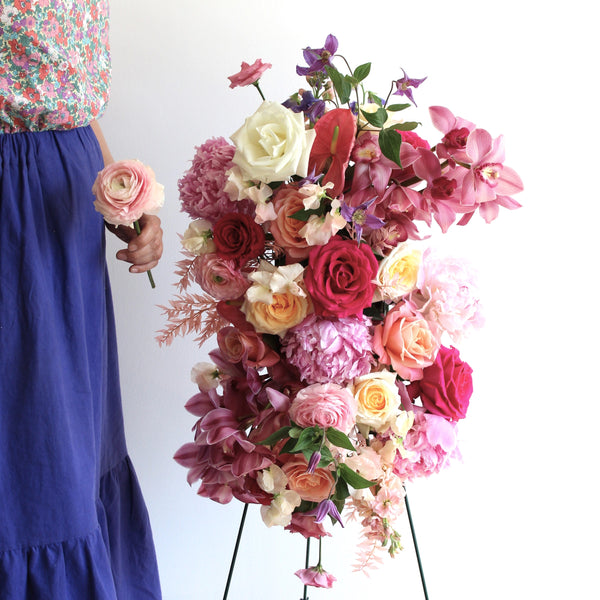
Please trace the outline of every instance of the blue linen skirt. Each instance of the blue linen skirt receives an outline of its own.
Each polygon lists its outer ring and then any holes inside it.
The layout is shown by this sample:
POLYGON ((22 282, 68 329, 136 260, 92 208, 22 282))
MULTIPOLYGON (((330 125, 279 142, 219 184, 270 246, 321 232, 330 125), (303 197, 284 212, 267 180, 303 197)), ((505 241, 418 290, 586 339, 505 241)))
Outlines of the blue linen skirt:
POLYGON ((126 448, 123 426, 114 320, 106 268, 103 218, 93 208, 92 184, 103 163, 100 148, 91 127, 65 131, 0 135, 0 599, 5 600, 152 600, 161 598, 155 554, 146 508, 126 448))

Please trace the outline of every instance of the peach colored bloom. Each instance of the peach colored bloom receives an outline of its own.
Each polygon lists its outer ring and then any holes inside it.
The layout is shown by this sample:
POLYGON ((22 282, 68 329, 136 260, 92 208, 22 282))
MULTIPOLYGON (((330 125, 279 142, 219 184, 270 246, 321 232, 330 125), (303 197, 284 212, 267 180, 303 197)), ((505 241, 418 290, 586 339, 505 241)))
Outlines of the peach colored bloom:
POLYGON ((383 371, 366 374, 355 379, 353 385, 353 392, 357 402, 357 415, 356 420, 358 424, 367 425, 380 433, 390 428, 399 411, 400 403, 400 398, 396 384, 396 373, 388 371, 383 371))
POLYGON ((272 303, 258 302, 251 302, 245 301, 242 307, 247 319, 255 328, 257 332, 272 334, 282 336, 291 328, 303 321, 308 313, 309 307, 309 301, 307 297, 302 297, 289 292, 274 294, 272 303))
POLYGON ((281 467, 288 479, 288 487, 298 493, 303 500, 314 502, 319 502, 329 497, 335 483, 334 478, 330 470, 325 468, 317 468, 312 475, 307 472, 308 463, 303 455, 292 455, 292 458, 281 467))
POLYGON ((381 299, 387 301, 396 302, 403 296, 411 292, 415 288, 417 281, 421 259, 421 251, 405 243, 401 243, 393 249, 391 253, 385 258, 380 263, 375 283, 377 287, 375 300, 381 299))
POLYGON ((271 222, 271 226, 270 230, 277 244, 281 246, 286 252, 286 256, 294 260, 301 260, 307 257, 310 250, 308 242, 299 232, 305 226, 305 222, 291 217, 291 215, 305 208, 303 203, 304 197, 295 186, 284 185, 279 188, 273 200, 273 206, 277 216, 275 220, 271 222))
POLYGON ((382 364, 389 365, 403 378, 412 381, 422 378, 423 368, 433 364, 439 348, 439 343, 432 333, 426 321, 418 315, 407 304, 400 304, 387 314, 384 322, 375 328, 373 340, 373 347, 382 364))

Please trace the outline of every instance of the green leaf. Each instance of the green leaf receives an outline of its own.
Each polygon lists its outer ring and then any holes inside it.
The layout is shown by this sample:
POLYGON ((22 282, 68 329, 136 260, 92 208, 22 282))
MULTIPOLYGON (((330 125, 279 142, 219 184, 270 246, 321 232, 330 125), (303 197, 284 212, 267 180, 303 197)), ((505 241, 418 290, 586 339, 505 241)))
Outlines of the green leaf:
POLYGON ((291 438, 298 439, 303 431, 304 430, 300 427, 296 426, 292 426, 291 428, 290 426, 289 437, 291 438))
POLYGON ((317 466, 320 468, 328 466, 333 460, 333 456, 330 450, 325 446, 323 446, 320 451, 321 451, 321 459, 318 464, 317 466))
POLYGON ((352 90, 352 86, 349 80, 333 67, 329 66, 326 69, 327 74, 331 80, 338 95, 341 104, 345 104, 349 101, 352 90))
POLYGON ((402 131, 409 131, 413 130, 419 126, 421 124, 418 122, 404 122, 402 123, 398 123, 394 125, 394 129, 402 131))
POLYGON ((297 453, 306 450, 318 450, 322 438, 322 434, 320 429, 316 427, 310 427, 303 430, 296 443, 291 450, 290 453, 297 453))
POLYGON ((375 113, 371 113, 361 110, 361 112, 365 119, 372 125, 379 128, 382 128, 388 118, 387 112, 384 107, 379 107, 375 113))
POLYGON ((257 443, 264 445, 268 445, 270 446, 282 439, 289 436, 289 433, 292 428, 293 427, 287 426, 280 429, 272 434, 264 440, 257 443))
POLYGON ((343 478, 349 485, 355 489, 362 489, 367 488, 373 486, 377 482, 370 481, 366 479, 351 469, 344 463, 340 463, 338 469, 341 478, 343 478))
POLYGON ((379 96, 374 93, 370 91, 367 94, 367 95, 369 102, 370 103, 374 103, 381 107, 383 104, 382 100, 379 96))
POLYGON ((326 434, 328 440, 335 446, 339 447, 344 448, 351 451, 357 451, 346 434, 341 431, 334 428, 328 428, 326 434))
POLYGON ((380 131, 379 136, 379 144, 382 152, 387 158, 391 160, 399 166, 402 167, 400 160, 400 149, 402 142, 401 134, 397 130, 396 124, 393 127, 380 131))
POLYGON ((302 209, 290 215, 290 217, 303 222, 307 222, 312 215, 320 215, 322 212, 321 208, 314 209, 302 209))
POLYGON ((357 67, 353 74, 354 78, 359 82, 362 81, 369 75, 372 63, 368 62, 357 67))
POLYGON ((409 103, 405 103, 403 104, 395 104, 387 106, 385 108, 389 111, 395 112, 404 110, 410 107, 412 105, 409 103))
POLYGON ((294 453, 292 450, 296 444, 296 440, 290 437, 284 445, 279 452, 280 452, 280 454, 294 453))

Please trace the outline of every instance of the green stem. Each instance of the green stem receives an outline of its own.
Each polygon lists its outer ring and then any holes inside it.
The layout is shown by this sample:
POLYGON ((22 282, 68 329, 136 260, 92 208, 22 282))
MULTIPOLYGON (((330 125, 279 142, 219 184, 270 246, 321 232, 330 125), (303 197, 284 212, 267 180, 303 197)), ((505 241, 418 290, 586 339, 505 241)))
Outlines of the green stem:
POLYGON ((234 569, 238 551, 248 508, 248 504, 246 503, 243 510, 241 521, 239 527, 235 545, 229 572, 224 593, 223 600, 227 600, 230 585, 234 569))
MULTIPOLYGON (((305 567, 307 569, 309 568, 310 548, 310 537, 307 538, 306 546, 305 567)), ((309 600, 307 595, 308 587, 307 585, 304 585, 303 592, 303 599, 301 600, 309 600)))
MULTIPOLYGON (((149 271, 148 269, 147 274, 148 278, 150 282, 151 287, 154 289, 156 286, 150 269, 149 271)), ((136 232, 138 236, 141 234, 141 229, 140 225, 139 220, 138 220, 134 222, 134 227, 136 232)))
POLYGON ((425 579, 424 572, 417 542, 416 535, 411 513, 408 498, 408 496, 405 492, 405 497, 404 499, 410 526, 413 543, 415 549, 422 586, 425 600, 429 600, 425 579))
POLYGON ((258 79, 257 81, 253 83, 253 84, 258 91, 263 101, 267 100, 266 99, 259 85, 258 79))

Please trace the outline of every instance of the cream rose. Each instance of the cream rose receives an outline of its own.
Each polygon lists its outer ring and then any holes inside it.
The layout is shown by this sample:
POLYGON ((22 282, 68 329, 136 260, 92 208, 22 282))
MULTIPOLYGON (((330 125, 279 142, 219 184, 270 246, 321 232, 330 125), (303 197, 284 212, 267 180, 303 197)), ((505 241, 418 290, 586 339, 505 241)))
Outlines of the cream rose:
POLYGON ((375 282, 377 287, 374 301, 382 300, 392 302, 396 302, 403 296, 407 295, 415 289, 419 272, 422 252, 406 243, 401 243, 393 249, 391 253, 381 261, 375 282))
POLYGON ((245 299, 242 309, 247 319, 255 328, 257 332, 283 336, 292 327, 302 322, 308 313, 310 304, 308 298, 296 295, 290 292, 273 294, 273 299, 272 303, 260 302, 250 302, 245 299))
POLYGON ((314 130, 305 130, 303 113, 296 113, 276 102, 265 101, 259 107, 231 137, 236 149, 233 162, 241 168, 244 178, 269 183, 273 181, 285 181, 295 174, 304 178, 307 174, 310 151, 316 134, 314 130))
POLYGON ((396 383, 396 374, 390 371, 372 372, 357 378, 353 381, 353 392, 358 404, 356 421, 360 425, 365 425, 379 432, 383 432, 390 428, 395 421, 398 414, 401 401, 396 383))

